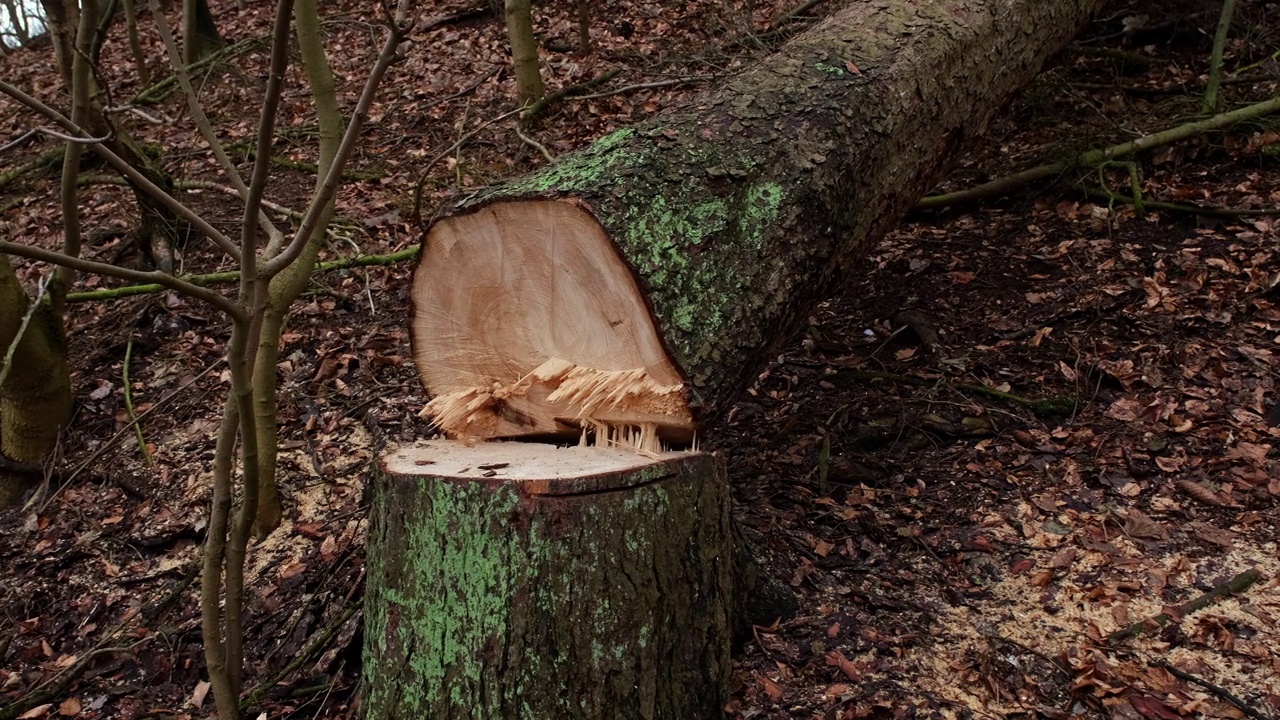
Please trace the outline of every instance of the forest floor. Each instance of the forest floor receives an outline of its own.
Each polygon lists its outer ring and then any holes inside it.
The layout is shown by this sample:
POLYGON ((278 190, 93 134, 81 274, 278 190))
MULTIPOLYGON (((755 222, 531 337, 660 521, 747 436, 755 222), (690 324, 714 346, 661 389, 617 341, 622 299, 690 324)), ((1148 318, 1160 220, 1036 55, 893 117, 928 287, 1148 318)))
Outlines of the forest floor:
MULTIPOLYGON (((1280 215, 1147 210, 1086 195, 1070 174, 994 201, 910 218, 821 306, 707 442, 730 466, 736 512, 771 570, 798 594, 800 614, 758 629, 737 652, 728 718, 1280 718, 1280 215), (1203 605, 1193 602, 1235 580, 1239 591, 1203 605)), ((73 305, 68 322, 78 407, 47 496, 0 519, 0 717, 193 718, 209 716, 194 570, 205 522, 214 433, 227 384, 224 322, 204 308, 169 293, 73 305), (141 437, 134 434, 123 394, 125 357, 141 437)), ((410 362, 406 328, 409 263, 318 274, 289 328, 281 363, 283 526, 250 552, 248 687, 253 718, 358 718, 366 485, 370 462, 385 444, 430 435, 418 412, 427 399, 410 362)), ((500 20, 437 0, 428 9, 385 87, 340 202, 330 257, 397 251, 419 242, 412 192, 425 171, 423 218, 446 201, 546 162, 503 121, 513 96, 500 20)), ((1217 2, 1118 3, 1006 110, 987 140, 958 160, 945 190, 1183 123, 1198 112, 1217 2)), ((729 2, 657 3, 619 1, 594 22, 595 51, 578 57, 570 2, 537 9, 550 89, 582 82, 618 66, 624 73, 591 92, 623 92, 559 103, 538 128, 537 141, 557 155, 681 100, 767 51, 759 44, 729 42, 749 29, 729 2)), ((1259 122, 1162 148, 1140 158, 1145 197, 1184 205, 1273 211, 1280 207, 1280 122, 1259 122)), ((241 53, 200 77, 209 114, 242 160, 253 131, 266 17, 215 3, 223 32, 241 53)), ((1241 4, 1226 66, 1253 80, 1224 86, 1228 107, 1280 93, 1280 3, 1241 4)), ((296 208, 308 193, 315 129, 295 68, 276 151, 287 160, 268 197, 296 208)), ((0 186, 0 234, 57 245, 57 178, 45 174, 0 186)), ((166 166, 180 181, 216 178, 216 170, 174 95, 148 107, 161 124, 134 123, 140 137, 166 147, 166 166)), ((341 94, 350 100, 379 39, 365 4, 346 1, 326 10, 341 94)), ((81 196, 94 257, 144 263, 110 228, 128 224, 132 201, 119 187, 93 184, 81 196)), ((47 45, 0 56, 0 75, 56 102, 57 77, 47 45)), ((124 99, 139 91, 124 42, 104 48, 113 94, 124 99)), ((229 228, 239 223, 232 203, 208 188, 184 196, 229 228)), ((30 129, 30 117, 0 104, 0 142, 30 129)), ((218 270, 211 252, 195 243, 181 250, 185 272, 218 270)), ((1124 167, 1079 178, 1087 189, 1128 187, 1124 167)), ((782 2, 755 2, 757 32, 790 7, 782 2)), ((0 173, 55 144, 0 154, 0 173)), ((144 31, 144 44, 161 58, 154 30, 144 31)), ((26 263, 19 272, 32 282, 44 268, 26 263)), ((81 291, 114 284, 86 277, 81 291)))

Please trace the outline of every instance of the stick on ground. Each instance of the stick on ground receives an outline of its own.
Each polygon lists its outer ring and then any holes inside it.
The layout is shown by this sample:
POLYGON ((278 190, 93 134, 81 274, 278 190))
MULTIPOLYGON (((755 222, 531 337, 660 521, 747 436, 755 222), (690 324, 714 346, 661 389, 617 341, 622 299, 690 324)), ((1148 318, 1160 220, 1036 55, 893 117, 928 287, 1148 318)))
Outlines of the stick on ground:
POLYGON ((1208 592, 1175 608, 1174 614, 1162 613, 1146 620, 1140 621, 1107 636, 1108 643, 1115 643, 1137 637, 1151 630, 1161 628, 1192 613, 1205 608, 1227 597, 1242 593, 1263 578, 1261 572, 1255 568, 1240 573, 1228 581, 1217 586, 1208 592))

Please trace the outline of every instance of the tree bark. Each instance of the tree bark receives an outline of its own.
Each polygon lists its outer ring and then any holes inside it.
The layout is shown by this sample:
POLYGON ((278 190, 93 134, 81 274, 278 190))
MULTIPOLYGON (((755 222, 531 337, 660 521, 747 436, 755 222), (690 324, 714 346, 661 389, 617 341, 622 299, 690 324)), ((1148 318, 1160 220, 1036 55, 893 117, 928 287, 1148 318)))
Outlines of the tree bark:
POLYGON ((526 443, 465 444, 438 441, 390 450, 375 475, 366 600, 365 703, 368 718, 718 718, 728 697, 732 547, 726 474, 718 458, 700 453, 674 453, 654 458, 606 448, 566 448, 526 443))
POLYGON ((534 174, 477 195, 429 229, 414 286, 413 351, 438 423, 452 434, 486 438, 576 431, 582 421, 626 422, 631 413, 669 442, 718 417, 809 312, 936 180, 966 141, 984 130, 1008 98, 1036 75, 1046 58, 1067 42, 1103 0, 884 0, 853 3, 724 86, 634 128, 618 131, 534 174), (596 257, 615 256, 616 268, 596 257))
POLYGON ((183 0, 183 63, 190 66, 217 48, 222 44, 222 39, 218 31, 207 0, 183 0))
POLYGON ((20 339, 17 334, 29 309, 29 301, 12 269, 7 256, 0 253, 0 359, 16 340, 8 375, 0 389, 0 454, 12 463, 0 463, 0 509, 15 505, 40 478, 39 468, 56 446, 59 433, 70 417, 72 406, 68 360, 59 317, 48 312, 47 306, 37 307, 20 339))
POLYGON ((533 32, 530 0, 505 0, 505 15, 517 86, 517 103, 521 106, 528 105, 542 98, 545 92, 540 73, 537 42, 533 32))

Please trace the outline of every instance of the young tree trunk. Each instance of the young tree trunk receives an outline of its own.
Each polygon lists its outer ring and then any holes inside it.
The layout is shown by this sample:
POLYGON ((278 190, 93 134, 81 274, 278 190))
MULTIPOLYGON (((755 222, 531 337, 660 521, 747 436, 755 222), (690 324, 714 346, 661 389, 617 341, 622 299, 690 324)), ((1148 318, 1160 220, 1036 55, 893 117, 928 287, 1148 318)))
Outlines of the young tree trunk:
MULTIPOLYGON (((299 258, 271 281, 253 373, 259 453, 260 494, 254 533, 261 538, 273 530, 281 523, 282 507, 277 480, 278 412, 277 376, 281 337, 292 304, 309 283, 319 250, 334 211, 334 203, 330 201, 299 258)), ((298 0, 295 4, 295 25, 300 54, 316 106, 319 131, 318 138, 317 191, 330 170, 339 148, 346 125, 337 98, 333 74, 324 49, 318 8, 315 0, 298 0)))
POLYGON ((590 0, 578 0, 577 6, 578 14, 578 50, 581 55, 589 55, 591 51, 591 40, 590 29, 591 23, 590 0))
POLYGON ((0 509, 12 506, 41 478, 40 467, 56 446, 59 433, 70 417, 72 404, 68 362, 60 317, 49 312, 47 306, 38 307, 19 339, 18 333, 29 310, 29 301, 12 269, 7 256, 0 253, 0 359, 17 340, 5 382, 0 387, 0 452, 8 462, 0 463, 0 509))
POLYGON ((140 86, 145 87, 150 84, 150 73, 146 61, 146 57, 141 44, 138 30, 135 0, 123 0, 123 5, 126 21, 126 26, 129 45, 135 64, 140 86))
POLYGON ((649 446, 685 442, 696 429, 720 415, 805 316, 938 178, 966 140, 983 131, 996 112, 1089 17, 1103 0, 1013 0, 978 4, 969 0, 891 0, 853 4, 718 89, 630 130, 622 129, 532 175, 478 195, 430 228, 414 281, 412 330, 415 361, 433 400, 429 410, 448 433, 479 438, 572 434, 602 426, 640 428, 649 446))
POLYGON ((505 15, 517 86, 517 104, 523 106, 532 103, 542 98, 545 92, 540 73, 537 43, 533 32, 530 0, 505 0, 505 15))
POLYGON ((457 718, 720 718, 728 689, 733 537, 729 524, 727 479, 721 462, 710 454, 676 453, 650 458, 628 451, 521 443, 465 444, 439 441, 390 450, 376 474, 369 549, 364 676, 367 718, 457 718))
POLYGON ((77 0, 40 0, 54 50, 56 63, 63 81, 63 87, 70 89, 72 84, 71 78, 75 41, 75 36, 79 18, 77 0))
POLYGON ((196 62, 217 48, 222 44, 222 39, 218 31, 207 0, 183 0, 183 62, 188 66, 196 62))

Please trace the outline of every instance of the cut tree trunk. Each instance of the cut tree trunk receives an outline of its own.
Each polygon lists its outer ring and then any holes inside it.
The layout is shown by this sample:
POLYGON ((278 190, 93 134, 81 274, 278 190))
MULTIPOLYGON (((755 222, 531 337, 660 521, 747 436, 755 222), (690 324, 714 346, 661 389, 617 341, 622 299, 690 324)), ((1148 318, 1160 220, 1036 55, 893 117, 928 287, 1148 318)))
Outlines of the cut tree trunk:
POLYGON ((1047 57, 1064 44, 1104 0, 884 0, 852 4, 722 87, 634 128, 616 132, 532 175, 477 195, 430 227, 414 282, 412 330, 415 360, 433 400, 427 409, 450 435, 478 438, 590 433, 611 439, 634 431, 647 449, 687 443, 696 429, 720 416, 804 317, 937 179, 966 140, 983 131, 1008 98, 1034 77, 1047 57))
POLYGON ((600 718, 720 718, 730 673, 731 567, 735 561, 726 476, 721 462, 712 455, 682 452, 651 456, 609 448, 558 448, 550 444, 433 442, 390 450, 375 477, 366 597, 365 702, 368 718, 546 718, 594 720, 600 718))

